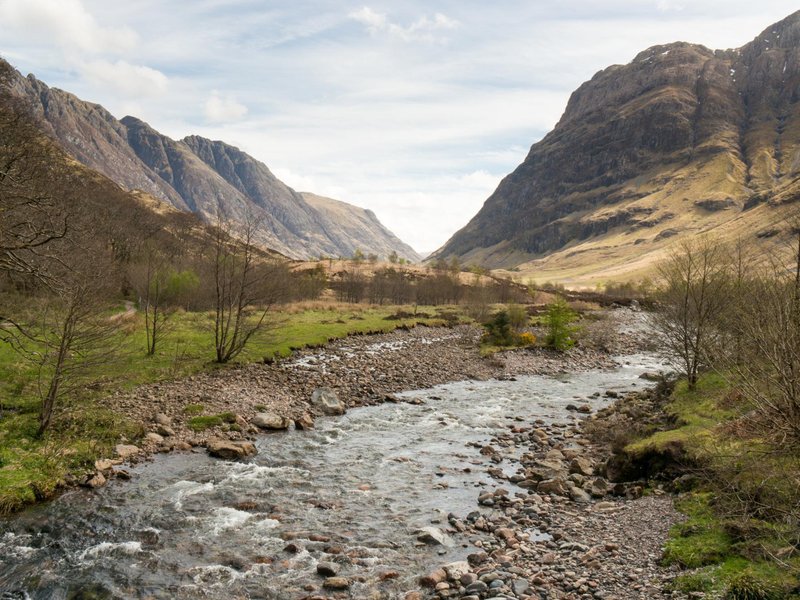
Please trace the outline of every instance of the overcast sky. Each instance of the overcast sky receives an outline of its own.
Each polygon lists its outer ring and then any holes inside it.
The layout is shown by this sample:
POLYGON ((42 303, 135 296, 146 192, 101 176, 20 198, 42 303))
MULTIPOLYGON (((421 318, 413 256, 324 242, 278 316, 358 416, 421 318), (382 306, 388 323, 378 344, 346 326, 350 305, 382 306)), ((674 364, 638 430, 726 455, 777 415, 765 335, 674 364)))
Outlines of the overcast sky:
POLYGON ((441 0, 372 1, 296 0, 292 2, 249 0, 0 0, 0 53, 24 73, 32 72, 50 85, 103 105, 119 118, 132 113, 174 139, 195 133, 234 144, 267 164, 278 177, 299 191, 311 191, 372 209, 387 226, 418 250, 431 251, 442 244, 474 215, 501 179, 522 161, 530 147, 557 123, 572 90, 608 64, 628 63, 641 49, 682 39, 715 48, 739 47, 797 8, 796 1, 750 0, 441 0))

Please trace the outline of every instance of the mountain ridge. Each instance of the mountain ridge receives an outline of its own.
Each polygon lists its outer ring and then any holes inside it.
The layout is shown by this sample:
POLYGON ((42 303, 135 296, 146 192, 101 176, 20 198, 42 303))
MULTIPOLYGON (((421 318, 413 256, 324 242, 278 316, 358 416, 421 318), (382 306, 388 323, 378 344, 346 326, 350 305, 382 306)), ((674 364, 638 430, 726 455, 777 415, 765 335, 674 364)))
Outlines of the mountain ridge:
POLYGON ((800 11, 771 26, 739 50, 715 50, 685 42, 654 46, 637 54, 629 64, 606 67, 576 89, 554 129, 533 145, 523 162, 503 180, 478 213, 441 248, 431 258, 454 257, 492 267, 514 267, 530 273, 538 269, 554 275, 561 269, 567 279, 617 276, 627 260, 649 254, 653 263, 673 241, 687 234, 716 230, 725 235, 750 229, 752 236, 785 211, 783 205, 800 196, 800 11), (749 227, 732 223, 747 213, 749 227), (775 209, 773 213, 751 210, 765 204, 775 209), (587 265, 579 265, 574 257, 580 255, 587 265), (588 266, 598 268, 594 276, 588 266))
POLYGON ((15 76, 11 78, 10 88, 17 96, 25 99, 44 132, 54 139, 69 155, 80 163, 106 176, 128 191, 140 190, 181 210, 193 212, 208 222, 214 222, 219 215, 238 223, 253 216, 260 224, 256 237, 259 243, 291 258, 304 259, 321 256, 348 256, 354 247, 384 256, 387 248, 412 261, 421 260, 415 251, 392 234, 377 220, 359 221, 366 229, 335 223, 336 218, 356 218, 361 208, 330 213, 323 207, 311 207, 301 195, 275 177, 266 165, 229 144, 190 135, 181 140, 174 140, 160 133, 140 119, 129 115, 118 120, 101 105, 87 102, 68 92, 47 86, 33 75, 25 77, 9 66, 15 76), (357 238, 351 242, 337 235, 329 236, 326 231, 340 231, 343 227, 357 238))

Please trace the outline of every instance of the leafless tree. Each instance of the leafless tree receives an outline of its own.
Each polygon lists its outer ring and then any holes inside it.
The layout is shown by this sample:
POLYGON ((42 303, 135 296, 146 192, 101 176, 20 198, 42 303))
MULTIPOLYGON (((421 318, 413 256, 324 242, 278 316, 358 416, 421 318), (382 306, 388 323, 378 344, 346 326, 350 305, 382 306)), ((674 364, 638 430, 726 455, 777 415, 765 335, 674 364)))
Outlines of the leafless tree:
POLYGON ((237 227, 219 214, 216 227, 212 229, 213 244, 212 269, 214 296, 213 301, 215 313, 214 325, 216 362, 226 363, 238 356, 255 335, 265 329, 268 324, 267 318, 274 305, 285 297, 287 290, 285 277, 289 277, 285 265, 259 252, 254 243, 254 237, 261 222, 249 214, 237 227))
POLYGON ((169 331, 170 318, 178 307, 187 305, 192 294, 198 286, 199 278, 192 269, 180 269, 177 265, 177 256, 164 253, 164 247, 150 244, 145 249, 140 261, 129 269, 129 279, 137 293, 140 309, 142 310, 145 322, 147 354, 154 355, 161 340, 169 331))
POLYGON ((723 313, 730 300, 730 265, 725 247, 717 241, 709 238, 701 238, 694 241, 681 242, 658 268, 662 286, 659 297, 660 308, 656 315, 655 324, 662 335, 668 354, 680 364, 687 378, 689 389, 695 389, 701 368, 707 365, 707 360, 713 346, 718 341, 719 331, 716 321, 718 315, 723 313))
POLYGON ((66 210, 46 192, 48 174, 54 164, 52 143, 40 132, 32 116, 20 100, 8 88, 13 72, 7 64, 0 68, 0 271, 27 274, 42 274, 35 272, 35 266, 41 262, 35 259, 44 253, 49 243, 65 236, 67 229, 66 210))
POLYGON ((725 367, 736 375, 736 383, 744 396, 757 410, 771 436, 776 437, 780 446, 791 440, 788 447, 795 447, 800 440, 800 219, 793 223, 794 238, 793 251, 772 253, 767 261, 752 275, 746 292, 748 297, 739 303, 736 315, 736 329, 742 338, 741 357, 725 367))

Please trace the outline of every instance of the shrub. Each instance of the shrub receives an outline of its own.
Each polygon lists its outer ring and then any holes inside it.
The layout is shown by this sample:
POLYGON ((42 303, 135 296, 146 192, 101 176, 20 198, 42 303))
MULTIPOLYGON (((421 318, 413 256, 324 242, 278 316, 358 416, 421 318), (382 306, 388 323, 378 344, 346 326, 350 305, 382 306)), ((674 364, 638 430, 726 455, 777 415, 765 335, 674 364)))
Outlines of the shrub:
POLYGON ((572 310, 563 298, 559 298, 548 305, 543 322, 547 330, 547 335, 545 339, 545 344, 549 347, 559 351, 564 351, 572 347, 575 343, 573 336, 577 329, 571 325, 578 317, 576 313, 572 310))
POLYGON ((533 346, 536 342, 536 337, 533 333, 529 332, 523 332, 519 337, 519 344, 522 346, 533 346))
POLYGON ((725 600, 771 600, 777 597, 774 591, 767 585, 761 581, 746 573, 741 573, 732 578, 725 595, 725 600))
POLYGON ((484 324, 484 327, 486 332, 484 337, 486 341, 494 345, 501 346, 510 346, 515 344, 516 336, 512 329, 507 311, 503 310, 496 313, 491 320, 484 324))

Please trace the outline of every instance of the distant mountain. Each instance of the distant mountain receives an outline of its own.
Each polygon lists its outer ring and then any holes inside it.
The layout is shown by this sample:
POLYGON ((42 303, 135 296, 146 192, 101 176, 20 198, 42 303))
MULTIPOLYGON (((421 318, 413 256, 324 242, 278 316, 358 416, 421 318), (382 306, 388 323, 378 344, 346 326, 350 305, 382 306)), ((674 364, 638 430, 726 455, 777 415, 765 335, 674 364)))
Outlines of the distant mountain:
POLYGON ((165 136, 137 118, 128 116, 119 121, 100 105, 83 101, 69 93, 49 87, 30 74, 26 79, 16 72, 10 86, 16 94, 26 99, 45 132, 52 136, 67 153, 86 166, 103 174, 127 190, 140 190, 164 201, 181 210, 194 212, 207 221, 214 221, 219 213, 234 221, 241 221, 250 213, 262 223, 257 238, 261 244, 293 258, 312 258, 322 255, 349 256, 356 246, 364 252, 386 256, 393 251, 413 261, 420 260, 416 253, 380 224, 373 213, 367 220, 359 217, 364 211, 354 206, 344 211, 338 205, 310 204, 299 194, 276 178, 265 165, 240 150, 224 143, 193 136, 177 141, 165 136), (356 221, 363 222, 365 229, 355 225, 356 221), (357 220, 336 221, 344 217, 357 220))
POLYGON ((352 256, 356 249, 361 249, 364 254, 374 254, 386 258, 394 251, 401 257, 418 263, 423 258, 412 248, 403 242, 381 224, 377 217, 371 210, 360 208, 344 202, 306 192, 301 192, 303 199, 324 217, 318 222, 326 235, 340 247, 346 249, 341 256, 352 256))
POLYGON ((723 237, 769 237, 782 228, 781 220, 800 196, 800 11, 764 31, 754 41, 737 50, 716 51, 685 42, 653 47, 638 54, 630 64, 610 66, 574 91, 556 128, 533 146, 524 162, 501 182, 476 216, 432 256, 458 256, 463 262, 495 267, 511 267, 565 279, 585 280, 611 278, 645 272, 673 241, 699 232, 714 231, 723 237))

